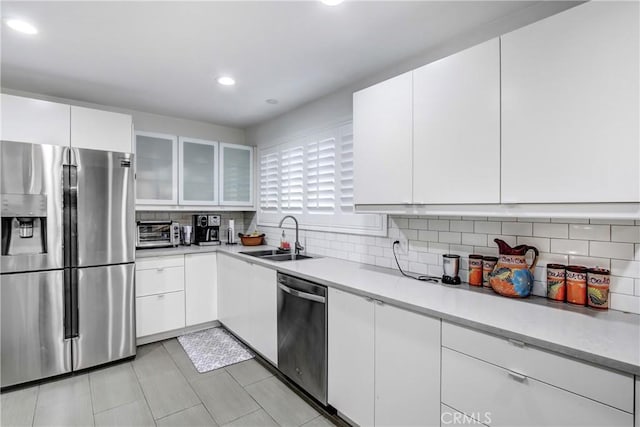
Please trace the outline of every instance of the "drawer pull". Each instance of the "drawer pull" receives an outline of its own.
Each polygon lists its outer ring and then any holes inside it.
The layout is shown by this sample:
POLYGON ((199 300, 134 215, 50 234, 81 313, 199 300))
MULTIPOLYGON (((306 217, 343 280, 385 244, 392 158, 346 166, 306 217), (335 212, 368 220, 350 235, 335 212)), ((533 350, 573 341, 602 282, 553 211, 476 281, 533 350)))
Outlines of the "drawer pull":
POLYGON ((164 271, 165 268, 163 267, 159 267, 155 270, 160 273, 160 272, 164 271))
POLYGON ((157 298, 162 299, 165 297, 165 294, 161 294, 157 295, 157 298))
POLYGON ((374 300, 373 298, 369 297, 364 297, 367 302, 373 302, 374 300))
POLYGON ((375 300, 375 303, 380 306, 384 305, 384 304, 383 302, 379 300, 375 300))
POLYGON ((521 348, 525 347, 525 343, 524 342, 513 339, 508 339, 508 342, 513 345, 521 348))
POLYGON ((507 371, 508 375, 515 380, 519 382, 522 382, 526 380, 527 378, 525 375, 519 374, 515 372, 511 371, 507 371))

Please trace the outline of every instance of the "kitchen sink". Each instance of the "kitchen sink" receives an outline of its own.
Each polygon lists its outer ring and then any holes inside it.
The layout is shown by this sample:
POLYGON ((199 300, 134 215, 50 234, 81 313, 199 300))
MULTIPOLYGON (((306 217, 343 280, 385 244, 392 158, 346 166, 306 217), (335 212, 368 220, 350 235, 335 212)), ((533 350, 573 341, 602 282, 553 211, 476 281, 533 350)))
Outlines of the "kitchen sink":
POLYGON ((273 249, 275 250, 267 250, 247 251, 243 251, 239 253, 243 254, 256 257, 260 257, 277 255, 286 254, 290 254, 290 251, 286 251, 278 249, 273 249))
POLYGON ((252 256, 266 260, 275 261, 291 261, 309 259, 314 257, 305 255, 295 254, 288 251, 279 250, 271 250, 251 251, 239 252, 242 254, 252 256))

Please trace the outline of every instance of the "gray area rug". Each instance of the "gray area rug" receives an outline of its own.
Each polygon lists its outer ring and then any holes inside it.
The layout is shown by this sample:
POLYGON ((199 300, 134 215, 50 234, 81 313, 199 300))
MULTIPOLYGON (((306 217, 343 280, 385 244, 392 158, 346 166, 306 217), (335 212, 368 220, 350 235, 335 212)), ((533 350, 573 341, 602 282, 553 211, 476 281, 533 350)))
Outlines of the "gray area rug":
POLYGON ((222 327, 217 327, 202 331, 186 334, 178 337, 178 340, 189 357, 198 372, 202 373, 217 369, 253 358, 254 354, 222 327))

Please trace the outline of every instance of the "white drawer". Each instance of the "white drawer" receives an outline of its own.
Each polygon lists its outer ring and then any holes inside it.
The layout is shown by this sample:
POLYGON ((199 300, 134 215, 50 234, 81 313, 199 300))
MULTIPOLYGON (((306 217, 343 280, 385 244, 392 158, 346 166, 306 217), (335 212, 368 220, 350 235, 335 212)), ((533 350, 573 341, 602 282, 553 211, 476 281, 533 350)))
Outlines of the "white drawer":
POLYGON ((486 425, 477 420, 481 419, 487 422, 491 422, 490 414, 481 413, 469 414, 464 414, 444 404, 441 404, 441 414, 440 418, 441 422, 441 427, 450 426, 470 426, 468 425, 486 426, 486 425))
POLYGON ((633 414, 633 376, 610 370, 537 348, 515 341, 444 322, 443 321, 442 345, 460 352, 550 384, 629 412, 633 414))
POLYGON ((137 337, 141 337, 185 327, 185 318, 184 291, 155 295, 147 296, 136 298, 136 333, 137 337))
POLYGON ((154 269, 137 271, 135 276, 136 280, 136 297, 179 291, 184 290, 184 267, 164 267, 154 269))
POLYGON ((152 269, 174 267, 184 267, 184 255, 173 255, 171 256, 163 256, 159 257, 147 258, 136 259, 136 271, 139 271, 152 269))
POLYGON ((442 403, 469 415, 486 413, 490 419, 483 420, 489 426, 588 426, 622 426, 631 427, 633 423, 633 415, 525 376, 521 376, 505 369, 443 347, 442 354, 442 403))

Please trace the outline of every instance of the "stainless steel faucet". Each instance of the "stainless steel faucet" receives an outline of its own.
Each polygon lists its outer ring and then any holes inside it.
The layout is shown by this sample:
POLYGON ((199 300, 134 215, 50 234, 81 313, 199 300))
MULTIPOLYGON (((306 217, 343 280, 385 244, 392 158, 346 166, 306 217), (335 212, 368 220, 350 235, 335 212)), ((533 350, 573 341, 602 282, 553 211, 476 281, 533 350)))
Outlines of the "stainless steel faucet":
POLYGON ((282 227, 283 223, 287 218, 291 218, 295 223, 295 245, 294 243, 295 250, 295 254, 297 255, 305 248, 300 244, 299 239, 299 225, 297 220, 294 216, 288 215, 284 217, 283 217, 280 222, 278 227, 282 227))

